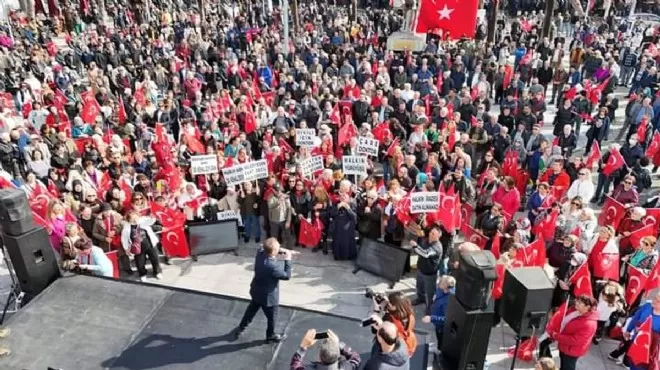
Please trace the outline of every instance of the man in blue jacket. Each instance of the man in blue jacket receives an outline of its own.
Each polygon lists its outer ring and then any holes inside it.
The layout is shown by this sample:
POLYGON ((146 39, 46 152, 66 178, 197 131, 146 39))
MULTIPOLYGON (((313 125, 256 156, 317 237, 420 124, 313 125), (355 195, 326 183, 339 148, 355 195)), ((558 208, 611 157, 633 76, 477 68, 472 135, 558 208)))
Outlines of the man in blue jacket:
POLYGON ((449 302, 450 296, 454 294, 456 281, 454 277, 446 275, 440 278, 438 282, 438 286, 435 294, 430 317, 429 315, 422 318, 422 322, 427 323, 433 323, 435 327, 437 342, 437 349, 441 350, 444 326, 446 317, 446 312, 449 302))
POLYGON ((255 316, 259 308, 263 311, 267 319, 267 325, 266 340, 269 342, 280 342, 285 340, 286 336, 282 334, 275 334, 275 324, 277 320, 279 308, 279 280, 289 280, 291 277, 292 264, 291 262, 292 254, 291 250, 282 250, 280 255, 280 245, 276 238, 269 238, 264 243, 263 247, 258 252, 255 259, 254 273, 254 277, 251 283, 250 292, 251 300, 239 325, 234 331, 235 337, 237 340, 255 316), (284 260, 283 265, 279 260, 284 260))

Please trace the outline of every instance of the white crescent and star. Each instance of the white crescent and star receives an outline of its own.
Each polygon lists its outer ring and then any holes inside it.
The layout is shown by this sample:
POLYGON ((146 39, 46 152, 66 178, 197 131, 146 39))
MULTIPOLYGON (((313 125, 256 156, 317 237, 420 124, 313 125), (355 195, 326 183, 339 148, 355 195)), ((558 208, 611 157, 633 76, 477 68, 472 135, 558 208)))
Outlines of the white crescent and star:
POLYGON ((450 16, 454 9, 449 9, 446 4, 445 4, 442 9, 437 11, 440 17, 440 19, 450 19, 450 16))

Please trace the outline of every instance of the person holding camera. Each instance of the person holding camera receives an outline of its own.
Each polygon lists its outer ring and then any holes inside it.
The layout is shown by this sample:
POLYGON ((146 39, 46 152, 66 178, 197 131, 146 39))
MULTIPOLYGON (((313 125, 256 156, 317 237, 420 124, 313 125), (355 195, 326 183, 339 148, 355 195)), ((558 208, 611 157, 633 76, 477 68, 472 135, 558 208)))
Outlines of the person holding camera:
POLYGON ((318 334, 315 329, 309 329, 306 333, 302 340, 299 348, 294 354, 291 360, 290 370, 320 370, 324 369, 331 370, 356 370, 360 367, 361 359, 360 354, 352 349, 344 343, 340 341, 336 334, 330 330, 325 333, 319 332, 318 334), (303 364, 303 359, 307 349, 313 346, 319 339, 323 339, 319 346, 318 361, 313 362, 309 365, 303 364))
MULTIPOLYGON (((381 313, 385 308, 385 314, 378 320, 393 323, 397 329, 398 334, 406 346, 409 356, 412 356, 417 346, 416 336, 414 332, 415 324, 414 310, 409 300, 400 292, 394 292, 386 296, 382 293, 372 293, 375 313, 381 313)), ((377 331, 374 327, 374 333, 377 331)))
POLYGON ((260 308, 263 311, 267 319, 267 324, 266 341, 278 343, 286 340, 286 334, 275 334, 275 324, 277 320, 279 308, 279 280, 290 280, 292 271, 292 263, 291 263, 293 252, 289 250, 280 249, 280 244, 276 238, 271 237, 264 242, 263 246, 257 253, 254 266, 254 276, 250 286, 250 292, 251 300, 238 327, 233 330, 236 341, 251 322, 260 308), (278 259, 284 261, 284 263, 279 263, 278 259))
POLYGON ((369 359, 365 365, 364 370, 410 370, 410 357, 406 349, 406 345, 401 338, 397 327, 394 323, 387 321, 383 321, 378 315, 373 315, 372 318, 374 322, 371 327, 376 331, 376 335, 369 359))
POLYGON ((428 234, 428 241, 422 245, 418 245, 414 240, 410 242, 418 256, 417 267, 416 287, 417 297, 413 304, 416 305, 424 303, 426 306, 425 314, 429 314, 433 302, 433 298, 436 288, 437 273, 440 267, 442 261, 443 249, 440 239, 442 234, 439 227, 433 225, 428 234))

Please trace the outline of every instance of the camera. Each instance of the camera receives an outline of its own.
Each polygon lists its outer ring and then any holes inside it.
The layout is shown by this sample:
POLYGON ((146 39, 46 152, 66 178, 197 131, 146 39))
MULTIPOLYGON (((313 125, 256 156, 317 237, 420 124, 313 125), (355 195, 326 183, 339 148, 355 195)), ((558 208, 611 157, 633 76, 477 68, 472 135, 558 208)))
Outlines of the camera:
POLYGON ((377 302, 376 303, 380 304, 386 300, 386 298, 385 293, 379 292, 374 292, 371 288, 367 288, 365 292, 365 297, 369 299, 373 299, 377 302))

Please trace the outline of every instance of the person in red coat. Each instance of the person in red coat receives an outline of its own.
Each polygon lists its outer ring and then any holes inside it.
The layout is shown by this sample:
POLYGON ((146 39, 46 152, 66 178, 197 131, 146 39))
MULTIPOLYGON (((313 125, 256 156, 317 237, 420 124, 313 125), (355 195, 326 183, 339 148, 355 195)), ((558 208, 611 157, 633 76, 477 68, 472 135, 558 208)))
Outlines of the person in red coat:
POLYGON ((507 217, 508 222, 512 216, 515 215, 519 208, 521 203, 521 197, 515 185, 515 181, 512 177, 508 176, 504 178, 503 185, 496 190, 492 197, 493 202, 502 205, 503 214, 507 217))
POLYGON ((575 298, 574 305, 566 312, 558 326, 547 326, 546 333, 551 341, 556 342, 560 353, 560 370, 573 370, 577 369, 577 362, 579 358, 587 354, 592 344, 592 340, 597 328, 598 313, 597 312, 597 301, 591 297, 586 295, 582 295, 575 298))
POLYGON ((564 164, 563 160, 554 160, 551 165, 550 170, 545 172, 538 181, 539 183, 543 182, 547 182, 551 186, 558 187, 562 187, 563 189, 567 189, 571 186, 571 181, 569 176, 564 169, 564 164))
POLYGON ((639 207, 634 207, 618 226, 616 234, 622 238, 619 241, 619 249, 622 257, 633 253, 636 247, 632 245, 629 237, 631 233, 645 226, 642 220, 646 215, 646 209, 639 207))

